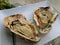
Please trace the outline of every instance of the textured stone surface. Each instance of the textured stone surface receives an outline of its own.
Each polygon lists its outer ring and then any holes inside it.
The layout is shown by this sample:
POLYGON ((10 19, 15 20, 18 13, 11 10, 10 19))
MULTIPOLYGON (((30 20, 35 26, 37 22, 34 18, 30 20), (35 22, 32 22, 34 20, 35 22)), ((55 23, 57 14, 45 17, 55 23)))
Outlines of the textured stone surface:
MULTIPOLYGON (((42 1, 45 1, 43 0, 8 0, 8 1, 16 6, 20 5, 24 5, 34 3, 42 1)), ((53 4, 56 9, 60 12, 60 8, 59 3, 60 5, 60 0, 47 0, 49 1, 53 4)))
POLYGON ((43 0, 9 0, 9 2, 15 5, 16 4, 20 5, 24 5, 28 4, 35 3, 42 1, 45 1, 43 0))
POLYGON ((57 38, 51 41, 44 45, 60 45, 60 37, 57 37, 57 38))

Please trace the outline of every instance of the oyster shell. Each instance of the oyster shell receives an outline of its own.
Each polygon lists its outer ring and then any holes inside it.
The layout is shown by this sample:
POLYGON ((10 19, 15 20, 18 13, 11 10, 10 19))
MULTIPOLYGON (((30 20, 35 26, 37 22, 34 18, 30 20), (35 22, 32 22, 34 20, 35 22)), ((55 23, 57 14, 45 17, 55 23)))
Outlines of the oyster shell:
POLYGON ((50 6, 46 7, 42 7, 38 8, 34 11, 34 19, 36 23, 39 28, 41 34, 42 33, 43 34, 48 33, 51 28, 51 25, 55 20, 57 16, 57 13, 54 13, 52 7, 48 7, 50 6))
POLYGON ((30 40, 34 42, 36 42, 40 40, 40 37, 38 32, 34 25, 29 23, 25 17, 21 14, 15 14, 17 15, 12 15, 8 17, 6 17, 4 18, 5 26, 7 27, 14 33, 21 36, 21 37, 25 37, 23 38, 30 40))

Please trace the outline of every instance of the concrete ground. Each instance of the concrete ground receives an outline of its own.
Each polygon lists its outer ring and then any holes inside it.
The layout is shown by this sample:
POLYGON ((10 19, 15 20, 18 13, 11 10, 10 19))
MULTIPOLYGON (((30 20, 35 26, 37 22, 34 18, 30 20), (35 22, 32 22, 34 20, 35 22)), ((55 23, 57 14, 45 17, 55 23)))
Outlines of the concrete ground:
MULTIPOLYGON (((42 1, 45 1, 43 0, 8 0, 9 2, 17 6, 18 5, 22 5, 34 3, 42 1)), ((54 5, 56 9, 60 12, 60 0, 47 0, 49 1, 54 5)))
POLYGON ((60 37, 57 37, 57 38, 45 44, 46 45, 60 45, 60 37))

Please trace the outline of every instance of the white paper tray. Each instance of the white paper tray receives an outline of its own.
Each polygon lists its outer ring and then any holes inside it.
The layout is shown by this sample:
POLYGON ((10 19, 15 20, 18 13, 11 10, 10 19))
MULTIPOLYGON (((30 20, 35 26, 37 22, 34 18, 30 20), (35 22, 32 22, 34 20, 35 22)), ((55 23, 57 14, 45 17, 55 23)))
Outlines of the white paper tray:
MULTIPOLYGON (((50 3, 46 1, 42 1, 44 2, 40 2, 35 4, 26 5, 21 7, 18 7, 10 9, 4 10, 0 10, 0 31, 1 35, 0 33, 1 36, 0 37, 1 45, 12 45, 13 43, 12 42, 12 38, 10 32, 9 34, 9 30, 7 30, 4 26, 4 22, 3 21, 4 17, 9 16, 15 14, 19 14, 20 13, 24 15, 30 22, 33 22, 33 10, 39 7, 40 7, 44 6, 42 7, 48 6, 52 6, 54 9, 54 11, 58 13, 58 11, 51 5, 50 4, 50 3)), ((21 39, 19 38, 21 37, 16 36, 16 45, 43 45, 47 42, 50 41, 55 38, 59 36, 60 36, 60 16, 58 16, 58 17, 52 26, 52 28, 50 32, 40 39, 42 40, 37 43, 32 44, 34 43, 31 42, 28 42, 21 39)))

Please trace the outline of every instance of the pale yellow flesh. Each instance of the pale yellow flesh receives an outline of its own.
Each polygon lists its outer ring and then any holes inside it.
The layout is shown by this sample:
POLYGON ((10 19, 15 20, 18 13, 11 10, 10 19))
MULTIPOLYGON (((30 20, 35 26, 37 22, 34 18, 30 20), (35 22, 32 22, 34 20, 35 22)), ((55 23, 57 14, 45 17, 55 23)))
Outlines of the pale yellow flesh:
POLYGON ((46 10, 43 9, 42 12, 40 8, 36 9, 35 11, 37 12, 34 12, 34 19, 38 27, 39 26, 41 28, 39 29, 40 30, 40 33, 44 33, 45 34, 45 33, 48 33, 48 31, 51 29, 51 27, 48 27, 48 25, 52 25, 52 23, 55 21, 55 18, 57 17, 57 13, 55 13, 53 12, 53 9, 50 8, 50 9, 46 10), (40 19, 41 20, 42 24, 38 20, 40 19), (40 9, 40 13, 38 9, 40 9), (39 18, 37 16, 39 16, 39 18), (42 25, 40 26, 40 25, 42 25), (37 10, 38 10, 38 11, 37 10), (37 13, 38 12, 38 13, 37 13), (36 13, 36 14, 35 13, 36 13), (49 21, 50 21, 50 22, 49 21), (48 22, 49 22, 49 23, 48 22), (47 26, 46 26, 47 25, 47 26), (48 27, 48 28, 47 27, 48 27), (42 29, 43 28, 43 29, 42 29))
POLYGON ((33 29, 33 28, 36 28, 34 27, 35 26, 30 24, 25 18, 20 18, 20 19, 18 19, 22 24, 25 24, 22 26, 18 22, 14 22, 18 24, 16 24, 12 26, 10 25, 12 21, 17 20, 17 19, 14 19, 14 17, 13 18, 10 17, 11 18, 7 17, 4 20, 6 27, 8 27, 13 33, 16 33, 16 34, 21 36, 29 40, 36 42, 40 40, 40 37, 36 35, 38 35, 38 31, 36 29, 33 29), (33 27, 32 29, 31 26, 33 27), (31 26, 28 25, 31 25, 31 26), (10 23, 8 24, 8 23, 10 23))

